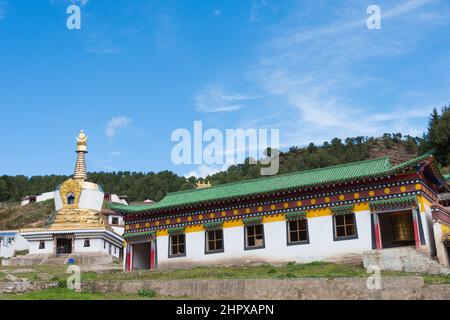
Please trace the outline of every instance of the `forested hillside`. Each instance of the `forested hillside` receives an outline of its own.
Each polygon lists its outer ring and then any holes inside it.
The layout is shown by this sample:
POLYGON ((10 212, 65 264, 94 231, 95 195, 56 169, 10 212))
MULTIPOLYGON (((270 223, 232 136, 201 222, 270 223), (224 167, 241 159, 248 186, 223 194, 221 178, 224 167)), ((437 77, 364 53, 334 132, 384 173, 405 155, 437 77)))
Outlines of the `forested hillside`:
MULTIPOLYGON (((334 138, 330 143, 326 142, 323 146, 316 146, 312 144, 305 148, 293 147, 289 151, 280 153, 280 173, 291 172, 368 159, 389 154, 400 161, 407 160, 417 155, 418 149, 418 139, 409 137, 404 138, 399 134, 394 135, 387 135, 383 138, 378 139, 368 138, 356 138, 343 141, 334 138)), ((106 173, 102 172, 88 174, 88 180, 103 186, 104 191, 128 196, 131 201, 139 201, 147 199, 158 201, 162 199, 167 193, 194 188, 197 181, 194 177, 187 179, 167 170, 159 173, 121 172, 106 173)), ((25 195, 34 195, 53 190, 64 181, 70 177, 66 176, 37 176, 29 178, 22 176, 2 176, 0 180, 0 202, 11 201, 17 201, 25 195)), ((219 184, 255 178, 259 177, 260 165, 250 165, 248 163, 230 167, 227 171, 218 173, 206 179, 214 184, 219 184)))
MULTIPOLYGON (((430 118, 427 132, 421 137, 404 136, 400 133, 392 134, 386 134, 380 138, 362 137, 348 138, 344 140, 336 138, 319 146, 311 144, 306 147, 292 147, 288 151, 279 153, 280 167, 279 174, 323 167, 380 157, 387 155, 395 163, 402 162, 433 149, 444 172, 448 173, 448 166, 450 162, 450 110, 447 106, 440 111, 434 110, 430 118)), ((131 201, 141 201, 147 199, 158 201, 162 199, 167 193, 194 188, 197 181, 194 177, 187 179, 169 171, 164 171, 159 173, 121 172, 107 173, 103 172, 89 173, 88 180, 97 183, 103 187, 105 192, 127 195, 131 201)), ((34 195, 53 190, 69 176, 39 176, 28 178, 24 176, 0 176, 0 202, 16 202, 26 195, 34 195)), ((247 160, 246 163, 230 167, 227 171, 221 172, 205 178, 213 184, 221 184, 260 177, 260 165, 249 165, 247 160)), ((269 151, 269 155, 273 156, 275 151, 269 151)))

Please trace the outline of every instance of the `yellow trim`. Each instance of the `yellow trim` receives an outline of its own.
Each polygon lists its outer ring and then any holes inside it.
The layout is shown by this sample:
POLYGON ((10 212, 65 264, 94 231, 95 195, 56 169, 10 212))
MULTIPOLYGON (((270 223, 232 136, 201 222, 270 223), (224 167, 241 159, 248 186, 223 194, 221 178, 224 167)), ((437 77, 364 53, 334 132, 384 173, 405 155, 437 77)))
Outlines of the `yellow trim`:
POLYGON ((363 211, 367 211, 371 209, 370 208, 369 203, 357 203, 359 204, 355 204, 354 209, 355 212, 363 211))
POLYGON ((223 228, 229 228, 243 226, 243 221, 241 220, 233 220, 229 221, 225 221, 223 225, 223 228))
POLYGON ((307 214, 307 218, 314 218, 319 217, 328 216, 332 215, 331 209, 327 208, 323 208, 325 209, 321 209, 309 210, 307 214))
POLYGON ((269 216, 264 216, 262 222, 265 223, 277 222, 281 221, 285 221, 286 219, 284 214, 279 214, 275 215, 269 216))
POLYGON ((442 235, 444 236, 448 234, 450 234, 450 226, 442 223, 441 224, 442 235))
POLYGON ((156 236, 159 237, 164 236, 168 236, 169 234, 167 229, 163 229, 165 230, 158 230, 156 236))
POLYGON ((190 233, 204 231, 203 225, 196 225, 187 227, 186 226, 185 233, 190 233))
POLYGON ((426 204, 429 208, 431 205, 431 204, 426 198, 422 196, 418 196, 417 199, 418 197, 419 208, 420 206, 420 212, 423 214, 425 214, 425 206, 426 204))

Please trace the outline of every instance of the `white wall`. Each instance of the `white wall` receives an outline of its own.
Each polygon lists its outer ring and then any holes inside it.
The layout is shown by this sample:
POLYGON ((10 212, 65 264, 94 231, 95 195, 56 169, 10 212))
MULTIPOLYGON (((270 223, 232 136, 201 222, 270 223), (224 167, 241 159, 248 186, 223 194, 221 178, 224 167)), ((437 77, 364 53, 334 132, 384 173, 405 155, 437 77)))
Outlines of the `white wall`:
POLYGON ((53 254, 54 252, 54 244, 53 240, 47 240, 49 241, 45 241, 45 249, 39 249, 39 246, 41 241, 30 241, 29 244, 29 253, 32 254, 53 254))
POLYGON ((433 226, 435 238, 437 256, 438 262, 448 267, 450 267, 450 258, 447 254, 447 249, 444 245, 443 241, 442 226, 440 221, 436 221, 433 226))
POLYGON ((117 233, 119 235, 123 236, 124 232, 125 232, 125 228, 124 227, 112 226, 111 227, 115 233, 117 233))
POLYGON ((310 243, 306 244, 290 246, 287 245, 287 236, 286 221, 268 223, 264 224, 265 242, 265 249, 244 250, 244 227, 224 228, 224 252, 215 254, 205 254, 205 232, 186 233, 186 257, 174 258, 168 258, 169 250, 168 246, 169 236, 157 237, 157 248, 158 266, 163 268, 173 266, 189 266, 197 264, 225 264, 259 262, 281 262, 294 261, 300 263, 315 261, 351 254, 358 254, 372 249, 371 220, 369 211, 355 213, 357 223, 358 239, 334 241, 333 234, 333 216, 327 216, 308 219, 310 243))
POLYGON ((429 205, 425 203, 424 206, 425 211, 423 211, 420 205, 420 216, 424 233, 425 240, 426 244, 425 248, 429 251, 431 256, 435 256, 436 254, 436 244, 434 238, 433 222, 431 209, 429 205))
POLYGON ((120 199, 118 195, 114 194, 112 194, 111 197, 111 202, 115 203, 124 204, 122 205, 127 205, 129 204, 125 201, 127 200, 120 199))
POLYGON ((102 252, 104 251, 103 246, 103 240, 101 239, 87 239, 90 240, 90 247, 84 247, 85 239, 75 239, 74 248, 74 253, 81 253, 98 252, 102 252))
POLYGON ((54 192, 54 196, 55 206, 56 211, 58 211, 62 209, 63 207, 63 201, 60 193, 58 189, 57 191, 54 192))
POLYGON ((54 192, 48 192, 37 196, 36 201, 37 202, 43 202, 49 200, 54 199, 54 192))
POLYGON ((80 208, 78 209, 92 209, 97 211, 101 211, 102 209, 104 197, 104 193, 98 190, 83 189, 81 193, 78 207, 80 208))

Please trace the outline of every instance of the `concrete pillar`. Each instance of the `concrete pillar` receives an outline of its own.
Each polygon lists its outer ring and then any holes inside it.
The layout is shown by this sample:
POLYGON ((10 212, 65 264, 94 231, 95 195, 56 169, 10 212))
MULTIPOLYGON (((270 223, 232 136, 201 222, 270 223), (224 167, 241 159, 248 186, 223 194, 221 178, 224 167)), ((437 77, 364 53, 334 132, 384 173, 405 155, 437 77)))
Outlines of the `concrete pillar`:
POLYGON ((439 221, 435 221, 433 225, 434 232, 435 238, 437 258, 439 263, 445 266, 450 267, 450 258, 447 253, 447 249, 444 244, 443 239, 442 227, 440 222, 439 221))

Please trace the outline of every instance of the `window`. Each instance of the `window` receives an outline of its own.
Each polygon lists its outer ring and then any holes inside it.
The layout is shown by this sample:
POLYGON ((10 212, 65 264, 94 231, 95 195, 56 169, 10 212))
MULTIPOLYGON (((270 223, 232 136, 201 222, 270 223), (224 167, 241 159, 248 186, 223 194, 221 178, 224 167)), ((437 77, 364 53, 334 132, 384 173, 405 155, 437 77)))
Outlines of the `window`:
POLYGON ((112 221, 111 224, 114 225, 118 225, 119 223, 119 218, 117 217, 112 217, 112 221))
POLYGON ((118 253, 117 252, 117 247, 114 246, 114 254, 118 253))
POLYGON ((289 221, 287 222, 288 234, 288 245, 303 244, 309 243, 308 224, 308 223, 307 219, 299 219, 301 220, 297 220, 289 221))
POLYGON ((86 248, 90 247, 90 240, 85 240, 84 245, 85 249, 86 248))
POLYGON ((8 244, 11 245, 15 239, 14 237, 10 237, 9 239, 8 237, 8 244))
POLYGON ((39 250, 44 250, 45 248, 45 242, 43 241, 42 240, 39 244, 39 250))
POLYGON ((106 241, 104 241, 104 249, 106 249, 106 241))
POLYGON ((246 240, 245 247, 246 250, 264 248, 265 244, 264 243, 264 228, 262 224, 257 225, 247 226, 245 228, 246 237, 245 235, 246 240))
POLYGON ((170 242, 169 247, 170 245, 169 252, 170 250, 169 255, 171 257, 176 257, 185 256, 186 254, 185 241, 186 239, 185 234, 177 234, 179 235, 174 235, 170 236, 170 242))
POLYGON ((223 230, 221 228, 220 230, 216 230, 206 231, 206 253, 215 253, 224 252, 223 234, 223 230))
POLYGON ((353 212, 352 214, 338 215, 334 216, 335 228, 335 238, 336 240, 343 239, 352 239, 357 238, 357 233, 355 215, 353 212))
POLYGON ((67 204, 69 205, 73 205, 75 201, 75 195, 73 193, 69 193, 71 194, 68 194, 67 199, 67 204))

